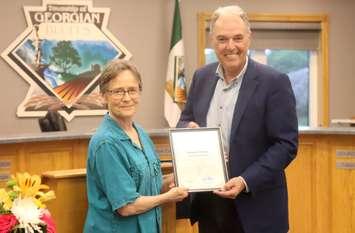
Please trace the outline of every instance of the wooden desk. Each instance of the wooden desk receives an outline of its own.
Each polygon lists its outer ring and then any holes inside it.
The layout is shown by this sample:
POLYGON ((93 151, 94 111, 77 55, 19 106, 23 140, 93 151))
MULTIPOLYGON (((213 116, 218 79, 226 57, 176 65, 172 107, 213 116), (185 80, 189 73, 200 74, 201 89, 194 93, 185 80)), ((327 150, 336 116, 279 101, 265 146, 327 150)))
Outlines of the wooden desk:
MULTIPOLYGON (((299 151, 297 157, 286 170, 289 192, 290 233, 355 233, 355 127, 347 128, 300 128, 299 151)), ((26 171, 32 174, 41 174, 46 171, 53 170, 85 168, 87 148, 90 134, 77 134, 66 132, 68 133, 53 133, 30 136, 23 136, 16 138, 0 138, 0 178, 5 182, 7 177, 12 173, 26 171)), ((169 140, 166 130, 149 131, 151 136, 162 161, 167 161, 171 160, 169 140)), ((63 191, 57 191, 57 197, 58 206, 73 205, 67 200, 60 200, 64 191, 72 189, 85 193, 83 177, 71 178, 58 178, 56 182, 62 182, 66 179, 74 179, 77 184, 70 189, 69 185, 56 184, 58 189, 63 191)), ((186 220, 183 227, 179 226, 180 220, 176 224, 173 210, 169 208, 170 214, 163 213, 171 218, 164 227, 165 232, 174 233, 175 229, 185 229, 183 233, 192 231, 186 220)), ((74 213, 69 212, 65 215, 57 213, 58 218, 64 216, 72 221, 83 221, 84 217, 74 218, 74 213)), ((61 224, 59 219, 55 219, 59 228, 66 227, 61 224)), ((83 196, 76 201, 84 202, 83 196)))
MULTIPOLYGON (((87 211, 86 178, 86 168, 80 169, 59 170, 44 172, 42 175, 43 183, 49 185, 51 189, 55 191, 56 195, 56 199, 48 202, 47 206, 56 222, 58 233, 75 233, 82 232, 85 221, 87 211)), ((176 228, 175 221, 175 205, 171 203, 163 205, 163 225, 162 223, 163 233, 174 233, 176 228)), ((164 162, 162 165, 162 170, 164 174, 171 173, 172 171, 172 166, 171 162, 164 162)))
POLYGON ((83 232, 83 227, 85 220, 87 208, 86 181, 86 168, 80 169, 61 170, 46 172, 42 174, 43 183, 49 185, 51 189, 55 191, 56 195, 56 199, 48 202, 47 206, 51 213, 56 224, 58 233, 74 233, 83 232))

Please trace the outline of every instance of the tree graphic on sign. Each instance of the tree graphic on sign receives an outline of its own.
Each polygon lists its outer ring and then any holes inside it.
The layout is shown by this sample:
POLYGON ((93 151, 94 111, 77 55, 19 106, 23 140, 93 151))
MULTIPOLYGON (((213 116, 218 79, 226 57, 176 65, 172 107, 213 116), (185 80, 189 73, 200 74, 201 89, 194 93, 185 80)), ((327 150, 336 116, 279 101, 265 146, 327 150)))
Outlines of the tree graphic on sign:
POLYGON ((50 59, 51 63, 58 67, 62 70, 63 74, 68 74, 68 72, 72 66, 77 65, 77 66, 81 66, 81 60, 79 54, 70 41, 59 41, 56 46, 52 48, 53 56, 50 57, 50 59))

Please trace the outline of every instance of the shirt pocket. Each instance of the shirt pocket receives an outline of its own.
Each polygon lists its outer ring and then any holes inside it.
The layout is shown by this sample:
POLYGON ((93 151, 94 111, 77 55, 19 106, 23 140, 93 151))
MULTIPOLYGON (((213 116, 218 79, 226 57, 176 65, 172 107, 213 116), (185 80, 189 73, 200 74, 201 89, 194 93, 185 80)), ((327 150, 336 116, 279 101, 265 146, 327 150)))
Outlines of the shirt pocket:
POLYGON ((146 159, 143 159, 139 160, 135 160, 132 164, 130 168, 130 174, 133 179, 135 183, 137 188, 140 189, 141 185, 146 185, 147 181, 149 180, 153 173, 152 174, 152 169, 149 167, 154 167, 151 165, 149 165, 147 160, 146 159))
POLYGON ((159 161, 155 160, 156 161, 151 161, 152 166, 151 167, 151 176, 157 177, 155 176, 160 176, 162 175, 160 163, 159 161))
POLYGON ((131 176, 134 181, 136 185, 136 187, 139 187, 142 179, 143 173, 139 168, 135 166, 131 166, 129 169, 130 176, 131 176))
POLYGON ((152 177, 151 181, 155 188, 155 191, 153 191, 157 194, 159 194, 162 187, 162 174, 160 161, 156 160, 151 160, 153 161, 150 161, 151 166, 150 167, 151 179, 152 177))

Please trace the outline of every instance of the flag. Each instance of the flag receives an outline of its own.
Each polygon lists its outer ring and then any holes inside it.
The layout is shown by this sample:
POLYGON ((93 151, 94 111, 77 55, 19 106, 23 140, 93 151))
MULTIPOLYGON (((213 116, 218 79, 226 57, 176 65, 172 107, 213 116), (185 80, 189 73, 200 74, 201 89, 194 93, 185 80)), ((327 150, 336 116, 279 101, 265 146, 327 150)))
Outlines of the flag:
POLYGON ((180 12, 179 5, 179 1, 175 0, 175 6, 173 24, 170 47, 166 80, 165 87, 164 114, 167 121, 170 127, 175 127, 178 121, 183 107, 186 102, 186 80, 185 76, 184 55, 184 47, 182 37, 182 30, 180 12))

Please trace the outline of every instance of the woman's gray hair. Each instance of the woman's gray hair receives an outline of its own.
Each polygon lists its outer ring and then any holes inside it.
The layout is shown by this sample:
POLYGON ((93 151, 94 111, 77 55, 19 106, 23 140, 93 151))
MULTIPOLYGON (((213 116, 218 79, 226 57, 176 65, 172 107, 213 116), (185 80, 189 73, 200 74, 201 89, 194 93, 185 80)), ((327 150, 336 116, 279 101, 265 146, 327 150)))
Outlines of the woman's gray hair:
POLYGON ((232 5, 230 6, 220 7, 216 9, 213 13, 211 17, 210 26, 210 33, 212 33, 214 28, 214 26, 219 17, 223 15, 235 15, 240 17, 245 24, 249 32, 251 31, 250 28, 250 23, 248 19, 247 15, 243 9, 236 5, 232 5))
POLYGON ((139 85, 139 89, 142 90, 142 83, 141 76, 137 69, 135 65, 134 65, 130 62, 126 60, 119 59, 115 59, 108 63, 108 64, 102 73, 99 78, 99 85, 100 91, 103 95, 108 90, 109 82, 115 78, 122 72, 126 70, 132 71, 131 72, 137 80, 139 85))

